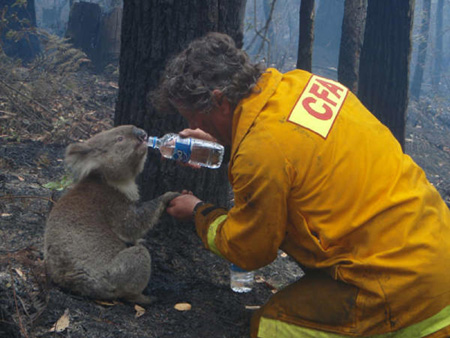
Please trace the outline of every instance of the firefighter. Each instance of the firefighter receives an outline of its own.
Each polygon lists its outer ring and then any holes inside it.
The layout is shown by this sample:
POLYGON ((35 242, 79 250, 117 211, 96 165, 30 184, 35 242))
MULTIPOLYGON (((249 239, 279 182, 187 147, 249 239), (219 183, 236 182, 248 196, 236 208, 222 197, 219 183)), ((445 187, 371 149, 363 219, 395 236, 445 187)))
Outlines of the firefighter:
POLYGON ((194 42, 167 64, 159 87, 152 95, 153 102, 160 111, 178 112, 188 121, 190 129, 182 131, 182 135, 214 139, 231 148, 228 176, 234 192, 234 206, 229 210, 207 203, 188 193, 175 198, 167 209, 169 214, 180 220, 195 219, 196 230, 207 249, 246 270, 258 269, 272 262, 280 248, 306 269, 306 276, 277 293, 252 317, 251 337, 358 337, 362 336, 391 337, 450 337, 450 212, 438 192, 428 181, 422 169, 406 154, 389 130, 373 116, 349 90, 339 83, 301 70, 294 70, 283 74, 273 68, 265 69, 251 62, 245 52, 237 48, 229 35, 210 33, 194 42))

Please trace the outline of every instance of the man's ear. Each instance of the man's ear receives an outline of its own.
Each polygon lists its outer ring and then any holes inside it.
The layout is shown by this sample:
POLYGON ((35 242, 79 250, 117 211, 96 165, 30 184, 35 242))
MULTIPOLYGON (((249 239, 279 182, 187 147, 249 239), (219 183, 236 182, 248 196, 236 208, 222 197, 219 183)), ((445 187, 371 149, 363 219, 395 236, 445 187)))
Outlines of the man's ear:
POLYGON ((220 111, 228 115, 228 114, 232 113, 232 111, 230 103, 226 96, 225 96, 221 90, 217 89, 214 89, 212 93, 215 99, 217 107, 221 110, 220 111))
POLYGON ((220 107, 222 99, 223 95, 222 91, 218 89, 214 89, 212 92, 213 95, 216 103, 218 107, 219 105, 220 107))

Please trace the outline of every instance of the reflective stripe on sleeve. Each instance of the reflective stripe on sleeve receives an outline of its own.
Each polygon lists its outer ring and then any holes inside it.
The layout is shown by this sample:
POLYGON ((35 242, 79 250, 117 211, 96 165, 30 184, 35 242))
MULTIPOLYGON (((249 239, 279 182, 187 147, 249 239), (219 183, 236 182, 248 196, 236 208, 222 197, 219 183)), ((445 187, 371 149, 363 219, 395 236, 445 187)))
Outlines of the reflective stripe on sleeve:
POLYGON ((217 248, 215 244, 215 240, 218 226, 224 221, 226 220, 227 216, 226 214, 218 217, 211 223, 208 229, 207 238, 208 245, 210 250, 217 255, 223 258, 224 258, 220 252, 217 248))
MULTIPOLYGON (((259 326, 258 337, 263 338, 270 338, 275 337, 280 338, 291 337, 314 338, 347 338, 350 336, 312 329, 291 324, 277 320, 263 317, 261 317, 259 326)), ((394 332, 370 336, 370 338, 420 338, 425 337, 442 329, 450 325, 450 306, 448 306, 436 314, 420 322, 394 332)))

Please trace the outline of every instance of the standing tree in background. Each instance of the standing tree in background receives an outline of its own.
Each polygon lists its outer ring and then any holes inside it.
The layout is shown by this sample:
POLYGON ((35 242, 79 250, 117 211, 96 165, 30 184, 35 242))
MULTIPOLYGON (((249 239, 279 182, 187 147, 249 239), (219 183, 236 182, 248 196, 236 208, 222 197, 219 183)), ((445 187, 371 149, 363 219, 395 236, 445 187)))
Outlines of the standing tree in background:
MULTIPOLYGON (((190 41, 211 31, 225 32, 234 38, 238 46, 242 47, 245 0, 215 0, 195 2, 188 0, 165 1, 155 0, 142 1, 138 0, 128 0, 124 2, 122 23, 119 88, 118 98, 115 115, 115 125, 133 124, 143 128, 151 135, 160 136, 169 132, 177 132, 188 126, 181 116, 168 116, 161 112, 157 113, 147 99, 148 93, 158 85, 160 75, 168 59, 183 49, 190 41)), ((140 177, 141 193, 143 199, 149 199, 169 190, 189 189, 201 198, 226 207, 228 201, 227 190, 228 184, 226 163, 218 170, 201 169, 197 170, 177 165, 174 161, 162 161, 159 153, 150 149, 146 167, 140 177)))
POLYGON ((342 21, 344 10, 344 0, 324 0, 319 2, 316 10, 315 21, 314 43, 313 52, 315 56, 313 62, 313 66, 315 69, 317 65, 323 64, 328 66, 315 70, 319 75, 323 75, 330 78, 337 79, 336 70, 338 66, 339 51, 339 47, 341 39, 342 21))
POLYGON ((409 67, 411 51, 411 38, 414 4, 414 0, 369 0, 368 5, 364 41, 361 53, 360 68, 360 77, 358 95, 363 104, 383 123, 388 126, 403 148, 404 146, 406 115, 408 100, 409 67))
POLYGON ((443 34, 444 36, 443 27, 444 0, 438 0, 436 11, 436 19, 435 42, 435 54, 433 67, 432 74, 432 85, 435 92, 439 92, 440 84, 440 80, 442 68, 443 48, 443 34))
POLYGON ((421 15, 420 31, 417 61, 411 86, 411 95, 414 99, 418 100, 420 96, 422 81, 423 83, 423 74, 425 66, 426 60, 426 55, 428 47, 428 42, 430 22, 431 0, 423 0, 423 5, 421 15))
POLYGON ((363 39, 366 15, 367 7, 367 0, 345 0, 344 13, 342 25, 341 42, 340 46, 338 70, 338 81, 348 87, 352 92, 356 94, 358 90, 359 67, 361 50, 363 39))
POLYGON ((97 60, 99 40, 98 38, 99 34, 99 29, 101 25, 102 11, 100 5, 96 3, 80 2, 76 2, 71 8, 65 36, 68 40, 74 47, 82 50, 95 64, 97 60))
POLYGON ((3 51, 8 57, 19 58, 25 62, 30 62, 40 51, 39 42, 36 33, 36 16, 34 0, 0 0, 0 52, 3 51))
POLYGON ((275 7, 277 3, 277 0, 262 0, 263 5, 264 19, 266 23, 264 31, 264 40, 260 43, 263 50, 266 43, 267 47, 267 61, 266 61, 268 65, 272 64, 274 59, 272 55, 272 49, 275 39, 275 35, 276 35, 273 22, 273 15, 275 7))
POLYGON ((297 66, 298 69, 302 69, 311 72, 312 70, 312 54, 314 38, 314 23, 315 9, 314 11, 315 4, 315 0, 302 0, 300 7, 299 35, 297 66))

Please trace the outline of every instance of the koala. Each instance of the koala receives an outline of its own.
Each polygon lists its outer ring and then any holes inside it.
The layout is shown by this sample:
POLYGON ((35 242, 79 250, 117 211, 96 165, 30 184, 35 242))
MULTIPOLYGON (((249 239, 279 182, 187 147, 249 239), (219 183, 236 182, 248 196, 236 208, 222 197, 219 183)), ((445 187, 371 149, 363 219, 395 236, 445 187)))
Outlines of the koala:
POLYGON ((148 304, 153 298, 142 294, 150 279, 151 267, 151 258, 149 252, 142 244, 142 238, 159 219, 169 202, 180 193, 168 192, 155 199, 138 205, 139 193, 135 180, 138 174, 142 172, 147 155, 147 135, 145 131, 131 125, 124 125, 99 133, 85 142, 68 145, 66 150, 65 161, 72 170, 75 178, 75 185, 58 202, 52 210, 47 220, 44 238, 44 260, 49 277, 56 284, 75 293, 93 298, 106 300, 119 299, 135 303, 148 304))

